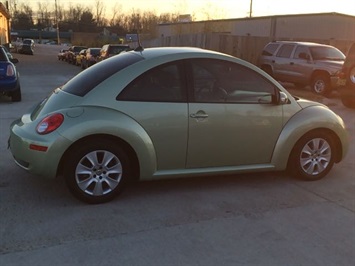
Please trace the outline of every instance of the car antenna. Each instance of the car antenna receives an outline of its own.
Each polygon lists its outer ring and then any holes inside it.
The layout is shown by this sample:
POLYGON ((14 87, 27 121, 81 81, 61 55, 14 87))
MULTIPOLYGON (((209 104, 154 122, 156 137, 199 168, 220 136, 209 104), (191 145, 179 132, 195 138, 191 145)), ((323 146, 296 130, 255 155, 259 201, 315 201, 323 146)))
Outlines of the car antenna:
POLYGON ((136 32, 137 35, 138 47, 136 47, 134 51, 139 52, 140 52, 144 51, 144 47, 142 45, 140 41, 140 38, 138 30, 136 32))

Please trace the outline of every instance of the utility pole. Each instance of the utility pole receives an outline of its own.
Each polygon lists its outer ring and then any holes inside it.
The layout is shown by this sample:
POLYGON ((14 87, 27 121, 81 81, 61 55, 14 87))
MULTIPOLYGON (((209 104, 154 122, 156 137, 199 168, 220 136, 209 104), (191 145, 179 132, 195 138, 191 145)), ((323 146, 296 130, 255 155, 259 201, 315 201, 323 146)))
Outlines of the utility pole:
POLYGON ((60 42, 59 29, 58 13, 57 6, 57 0, 55 0, 55 11, 56 25, 57 39, 57 43, 59 46, 60 42))
POLYGON ((252 15, 252 10, 253 0, 250 0, 250 9, 249 16, 251 19, 252 15))

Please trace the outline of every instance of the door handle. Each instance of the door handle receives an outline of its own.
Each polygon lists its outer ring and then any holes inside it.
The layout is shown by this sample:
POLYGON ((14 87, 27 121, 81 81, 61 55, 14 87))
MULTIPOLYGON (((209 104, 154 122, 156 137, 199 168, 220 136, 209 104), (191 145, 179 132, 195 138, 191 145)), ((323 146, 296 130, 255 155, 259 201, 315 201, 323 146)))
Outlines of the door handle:
POLYGON ((206 114, 191 114, 190 117, 193 118, 201 119, 208 118, 208 115, 206 114))

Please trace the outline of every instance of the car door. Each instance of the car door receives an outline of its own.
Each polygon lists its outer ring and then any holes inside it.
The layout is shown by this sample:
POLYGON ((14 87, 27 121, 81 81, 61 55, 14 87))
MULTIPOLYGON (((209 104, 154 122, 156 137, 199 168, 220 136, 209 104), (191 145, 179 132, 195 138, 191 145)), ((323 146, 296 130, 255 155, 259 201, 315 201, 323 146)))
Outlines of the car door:
POLYGON ((274 85, 260 74, 251 69, 234 62, 229 62, 213 59, 193 59, 189 61, 191 77, 189 92, 189 122, 187 160, 186 164, 187 168, 196 168, 264 164, 270 162, 274 147, 282 128, 282 106, 273 103, 276 89, 274 85))
POLYGON ((187 94, 181 62, 175 61, 170 63, 157 66, 139 76, 134 80, 122 91, 118 97, 120 111, 125 113, 140 124, 141 126, 149 136, 156 154, 157 164, 157 170, 185 169, 188 131, 188 115, 187 94))
POLYGON ((275 79, 282 81, 286 81, 293 82, 294 70, 294 66, 291 60, 291 56, 296 45, 294 44, 282 44, 278 51, 277 51, 273 64, 273 72, 275 79))
POLYGON ((295 83, 304 84, 308 84, 311 77, 312 72, 313 74, 314 63, 312 59, 311 54, 308 47, 304 45, 297 45, 293 57, 291 61, 293 66, 293 79, 295 83))

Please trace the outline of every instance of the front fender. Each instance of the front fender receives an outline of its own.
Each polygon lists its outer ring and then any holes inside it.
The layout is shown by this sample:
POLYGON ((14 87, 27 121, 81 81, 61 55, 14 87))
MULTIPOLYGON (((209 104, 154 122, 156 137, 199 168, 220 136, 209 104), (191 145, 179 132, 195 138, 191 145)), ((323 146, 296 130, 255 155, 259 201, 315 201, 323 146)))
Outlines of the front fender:
POLYGON ((308 132, 318 129, 327 129, 334 133, 338 138, 340 146, 336 148, 340 149, 339 162, 346 155, 349 144, 349 136, 342 119, 337 115, 325 106, 318 105, 316 106, 310 106, 301 110, 288 120, 281 133, 276 144, 271 162, 275 167, 276 170, 285 170, 287 166, 288 160, 292 150, 298 140, 308 132))
POLYGON ((112 109, 96 107, 84 107, 80 108, 70 109, 65 112, 66 114, 65 122, 59 129, 59 134, 71 141, 73 145, 78 141, 84 138, 95 135, 108 135, 119 138, 129 144, 135 152, 139 162, 141 177, 142 178, 153 175, 157 168, 156 153, 151 139, 145 130, 134 120, 125 114, 112 109))

